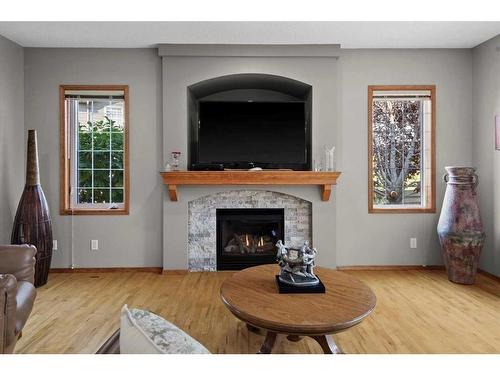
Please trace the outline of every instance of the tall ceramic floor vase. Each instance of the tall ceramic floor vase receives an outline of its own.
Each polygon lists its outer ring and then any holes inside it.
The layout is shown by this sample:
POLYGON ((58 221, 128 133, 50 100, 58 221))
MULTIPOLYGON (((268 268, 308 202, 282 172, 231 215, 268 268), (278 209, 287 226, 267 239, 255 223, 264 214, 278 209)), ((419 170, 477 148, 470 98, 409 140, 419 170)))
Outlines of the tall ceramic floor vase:
POLYGON ((444 200, 437 229, 444 261, 450 281, 462 284, 474 284, 479 260, 485 236, 479 208, 476 188, 478 183, 478 177, 475 173, 475 168, 469 167, 446 167, 446 173, 444 179, 447 184, 444 200))
POLYGON ((36 257, 35 276, 35 286, 38 287, 46 284, 52 256, 52 229, 47 202, 40 184, 36 130, 28 130, 28 136, 26 178, 26 183, 17 210, 14 223, 11 240, 12 244, 21 244, 25 243, 34 245, 37 249, 36 257))

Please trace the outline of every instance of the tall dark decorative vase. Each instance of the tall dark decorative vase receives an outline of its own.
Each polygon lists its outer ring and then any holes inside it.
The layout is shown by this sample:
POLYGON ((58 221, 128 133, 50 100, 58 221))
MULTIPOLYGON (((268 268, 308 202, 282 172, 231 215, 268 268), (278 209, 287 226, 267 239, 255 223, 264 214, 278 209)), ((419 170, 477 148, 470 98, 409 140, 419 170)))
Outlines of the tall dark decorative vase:
POLYGON ((475 168, 469 167, 446 167, 446 173, 444 179, 447 184, 444 200, 437 229, 444 261, 450 281, 462 284, 474 284, 479 260, 485 236, 479 208, 476 188, 478 183, 478 177, 475 173, 475 168))
POLYGON ((52 256, 52 227, 47 202, 40 184, 37 142, 36 130, 28 130, 27 160, 26 171, 26 183, 17 210, 14 223, 11 240, 12 244, 31 244, 37 247, 35 273, 35 286, 38 287, 46 284, 52 256))

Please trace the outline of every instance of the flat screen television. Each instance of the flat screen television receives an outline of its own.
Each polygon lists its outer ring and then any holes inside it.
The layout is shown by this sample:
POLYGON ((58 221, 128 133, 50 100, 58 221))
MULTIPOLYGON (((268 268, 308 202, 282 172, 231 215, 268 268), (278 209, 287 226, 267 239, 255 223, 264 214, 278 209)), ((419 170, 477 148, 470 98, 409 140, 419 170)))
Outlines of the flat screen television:
POLYGON ((238 102, 200 101, 196 142, 192 144, 195 149, 192 158, 193 167, 214 164, 220 164, 227 168, 246 168, 254 166, 269 169, 283 169, 306 170, 310 169, 310 133, 306 113, 306 103, 301 101, 279 102, 268 102, 242 101, 238 102))

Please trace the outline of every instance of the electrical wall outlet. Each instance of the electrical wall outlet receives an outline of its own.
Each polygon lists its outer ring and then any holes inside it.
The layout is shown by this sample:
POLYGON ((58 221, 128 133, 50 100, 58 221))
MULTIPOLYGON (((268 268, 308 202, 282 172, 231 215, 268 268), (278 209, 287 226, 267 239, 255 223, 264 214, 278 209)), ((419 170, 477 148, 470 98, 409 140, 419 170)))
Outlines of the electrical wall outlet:
POLYGON ((91 250, 95 251, 99 249, 98 242, 98 240, 91 240, 91 250))
POLYGON ((417 238, 410 238, 410 248, 412 249, 416 249, 417 247, 417 238))
POLYGON ((53 250, 56 251, 58 250, 58 244, 57 240, 54 239, 53 242, 53 250))

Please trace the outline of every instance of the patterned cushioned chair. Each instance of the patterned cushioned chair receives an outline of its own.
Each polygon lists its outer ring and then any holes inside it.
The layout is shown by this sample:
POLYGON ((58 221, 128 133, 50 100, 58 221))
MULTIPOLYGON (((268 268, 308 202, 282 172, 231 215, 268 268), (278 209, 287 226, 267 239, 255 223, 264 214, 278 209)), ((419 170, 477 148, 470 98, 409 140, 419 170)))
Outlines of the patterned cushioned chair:
POLYGON ((209 351, 200 343, 173 324, 149 311, 137 309, 129 309, 126 304, 122 309, 121 322, 121 329, 114 332, 99 349, 96 354, 118 354, 122 353, 131 354, 209 354, 209 351))
POLYGON ((120 341, 119 343, 120 335, 120 330, 118 329, 110 336, 98 350, 95 354, 120 354, 120 341))

